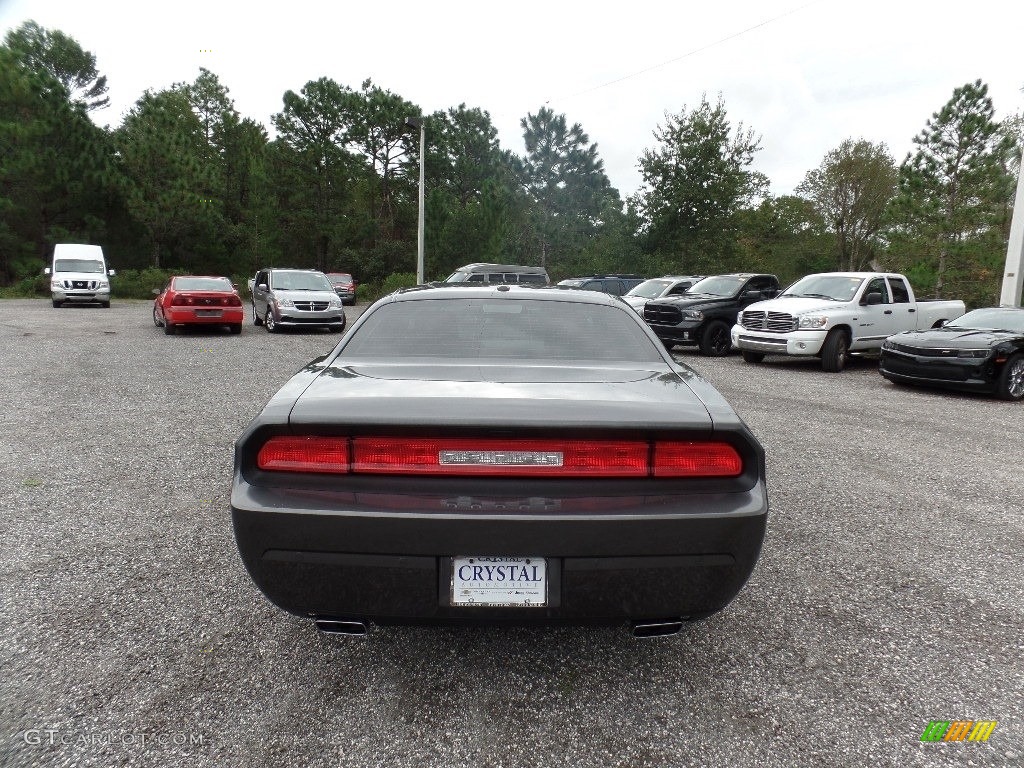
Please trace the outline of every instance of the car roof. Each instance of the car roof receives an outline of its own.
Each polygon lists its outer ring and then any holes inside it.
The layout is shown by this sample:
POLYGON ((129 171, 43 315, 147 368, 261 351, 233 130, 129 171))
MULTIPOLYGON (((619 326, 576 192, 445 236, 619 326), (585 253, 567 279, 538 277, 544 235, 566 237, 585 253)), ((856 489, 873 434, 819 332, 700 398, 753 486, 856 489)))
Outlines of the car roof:
POLYGON ((485 298, 490 299, 520 299, 562 301, 572 300, 577 302, 618 306, 624 305, 620 298, 599 292, 552 286, 537 286, 506 284, 493 286, 478 284, 468 284, 432 283, 398 290, 384 298, 394 301, 409 301, 443 299, 485 298))

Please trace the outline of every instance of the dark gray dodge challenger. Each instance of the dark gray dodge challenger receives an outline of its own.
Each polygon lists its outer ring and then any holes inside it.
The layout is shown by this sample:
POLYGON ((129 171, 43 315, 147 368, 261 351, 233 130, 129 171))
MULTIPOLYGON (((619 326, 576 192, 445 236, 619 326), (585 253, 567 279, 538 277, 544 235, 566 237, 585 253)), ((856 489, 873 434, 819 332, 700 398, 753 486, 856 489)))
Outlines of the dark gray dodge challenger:
POLYGON ((235 536, 247 570, 268 599, 289 612, 312 618, 324 632, 359 634, 371 623, 492 624, 629 624, 637 635, 666 634, 724 607, 740 590, 754 567, 764 538, 767 510, 763 450, 741 419, 709 383, 672 359, 642 319, 621 299, 600 293, 502 285, 497 287, 425 286, 390 295, 370 307, 331 353, 302 369, 275 395, 237 441, 231 503, 235 536))

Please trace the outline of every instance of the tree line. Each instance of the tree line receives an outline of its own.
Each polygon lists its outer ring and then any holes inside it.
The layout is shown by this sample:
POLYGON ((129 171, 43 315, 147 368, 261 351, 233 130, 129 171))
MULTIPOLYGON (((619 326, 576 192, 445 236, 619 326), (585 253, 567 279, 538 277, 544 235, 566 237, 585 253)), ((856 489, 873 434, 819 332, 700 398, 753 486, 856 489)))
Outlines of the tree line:
POLYGON ((486 261, 545 265, 554 277, 603 272, 702 274, 739 270, 774 272, 783 282, 816 270, 892 269, 906 272, 921 295, 962 297, 973 307, 997 302, 1024 132, 1020 114, 998 122, 987 85, 980 80, 955 88, 951 99, 928 119, 906 158, 898 164, 883 143, 848 138, 810 170, 792 195, 771 196, 767 177, 752 169, 762 138, 751 128, 731 122, 721 97, 667 113, 638 161, 643 184, 625 200, 610 183, 597 147, 579 124, 543 106, 521 119, 525 151, 521 156, 501 146, 487 110, 462 104, 424 116, 419 106, 367 79, 356 88, 324 76, 282 96, 282 110, 272 116, 273 138, 262 124, 237 112, 228 89, 214 73, 202 68, 194 81, 143 94, 115 128, 99 128, 90 116, 109 104, 107 80, 97 71, 95 56, 67 35, 29 21, 8 33, 0 50, 0 286, 33 281, 55 242, 102 243, 111 263, 123 269, 165 269, 242 276, 272 264, 352 272, 360 281, 381 283, 393 274, 410 272, 415 261, 419 135, 405 124, 411 115, 425 120, 426 277, 439 280, 465 262, 486 261))

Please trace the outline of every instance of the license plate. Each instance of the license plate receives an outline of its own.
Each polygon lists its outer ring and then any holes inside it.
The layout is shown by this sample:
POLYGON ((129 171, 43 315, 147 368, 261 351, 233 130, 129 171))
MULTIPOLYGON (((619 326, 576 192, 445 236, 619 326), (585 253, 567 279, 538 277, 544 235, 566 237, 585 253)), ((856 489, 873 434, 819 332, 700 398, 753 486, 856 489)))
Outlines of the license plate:
POLYGON ((546 559, 538 557, 467 557, 452 558, 452 582, 451 605, 470 606, 547 606, 546 559))
POLYGON ((196 317, 219 317, 223 314, 221 310, 212 310, 200 309, 195 311, 196 317))

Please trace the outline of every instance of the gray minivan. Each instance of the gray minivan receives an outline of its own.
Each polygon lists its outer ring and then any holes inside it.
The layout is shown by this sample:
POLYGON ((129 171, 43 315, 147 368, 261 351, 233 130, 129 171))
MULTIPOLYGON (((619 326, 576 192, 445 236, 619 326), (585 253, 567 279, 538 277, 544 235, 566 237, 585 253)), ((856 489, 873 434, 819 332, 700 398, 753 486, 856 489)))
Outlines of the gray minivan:
POLYGON ((524 284, 545 286, 550 284, 549 276, 543 267, 486 263, 472 263, 461 267, 446 278, 444 282, 449 283, 494 284, 524 284))
POLYGON ((321 271, 302 269, 263 269, 254 277, 252 288, 252 311, 254 324, 264 326, 268 332, 275 332, 282 327, 321 326, 338 333, 345 328, 346 320, 341 300, 328 279, 321 271))

